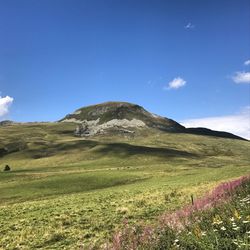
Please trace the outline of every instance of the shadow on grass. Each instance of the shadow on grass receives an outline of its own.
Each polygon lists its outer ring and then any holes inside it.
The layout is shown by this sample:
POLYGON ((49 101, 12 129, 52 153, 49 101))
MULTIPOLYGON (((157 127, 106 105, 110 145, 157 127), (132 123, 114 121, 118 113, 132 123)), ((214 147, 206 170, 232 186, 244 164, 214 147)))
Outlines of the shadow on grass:
POLYGON ((99 147, 95 148, 95 152, 96 152, 103 155, 115 155, 121 157, 127 157, 136 155, 155 156, 164 158, 175 157, 198 157, 198 155, 194 154, 184 151, 178 150, 159 147, 153 147, 134 145, 123 143, 112 143, 110 144, 104 144, 99 147))
POLYGON ((74 141, 66 143, 49 144, 44 146, 44 145, 38 149, 30 149, 26 150, 26 151, 31 158, 36 159, 53 156, 60 153, 61 152, 65 152, 77 149, 84 150, 82 151, 88 150, 98 145, 98 142, 89 140, 80 140, 78 141, 74 141))
POLYGON ((184 151, 159 147, 151 147, 147 146, 133 145, 126 143, 101 143, 97 141, 91 140, 79 140, 75 141, 71 141, 66 143, 45 144, 47 145, 42 144, 39 148, 30 149, 26 149, 25 152, 26 155, 31 158, 36 159, 53 156, 62 153, 67 153, 67 152, 71 153, 72 150, 80 150, 85 151, 92 150, 91 152, 96 155, 97 158, 109 155, 110 156, 123 157, 127 157, 137 155, 143 155, 152 157, 153 156, 164 158, 175 157, 198 157, 198 155, 184 151))

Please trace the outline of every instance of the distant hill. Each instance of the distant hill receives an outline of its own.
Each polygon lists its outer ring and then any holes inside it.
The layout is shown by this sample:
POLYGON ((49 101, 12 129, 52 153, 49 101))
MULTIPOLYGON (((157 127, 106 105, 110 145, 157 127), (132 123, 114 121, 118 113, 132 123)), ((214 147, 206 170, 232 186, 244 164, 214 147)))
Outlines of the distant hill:
POLYGON ((200 127, 198 128, 186 128, 185 133, 187 133, 199 135, 205 135, 219 137, 235 139, 246 140, 247 142, 247 140, 241 137, 234 135, 234 134, 222 131, 217 131, 205 128, 200 127))
POLYGON ((7 126, 12 124, 15 122, 8 120, 2 120, 4 121, 0 121, 0 126, 7 126))
POLYGON ((149 128, 156 129, 167 132, 178 133, 186 133, 191 134, 212 136, 235 139, 244 139, 240 137, 230 133, 210 130, 205 128, 186 128, 172 119, 166 118, 149 112, 139 105, 125 102, 106 102, 101 104, 93 105, 89 106, 78 109, 74 112, 67 115, 62 119, 58 122, 72 122, 78 124, 83 124, 83 131, 86 131, 86 135, 95 135, 95 134, 119 131, 129 133, 135 133, 137 129, 144 128, 149 128))

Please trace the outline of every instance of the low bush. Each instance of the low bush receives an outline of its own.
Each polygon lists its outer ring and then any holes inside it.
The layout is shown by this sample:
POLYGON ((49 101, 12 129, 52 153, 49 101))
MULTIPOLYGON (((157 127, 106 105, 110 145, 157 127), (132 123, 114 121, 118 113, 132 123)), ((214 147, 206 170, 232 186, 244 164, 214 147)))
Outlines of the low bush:
POLYGON ((10 171, 11 169, 9 165, 5 165, 4 169, 2 170, 5 171, 10 171))

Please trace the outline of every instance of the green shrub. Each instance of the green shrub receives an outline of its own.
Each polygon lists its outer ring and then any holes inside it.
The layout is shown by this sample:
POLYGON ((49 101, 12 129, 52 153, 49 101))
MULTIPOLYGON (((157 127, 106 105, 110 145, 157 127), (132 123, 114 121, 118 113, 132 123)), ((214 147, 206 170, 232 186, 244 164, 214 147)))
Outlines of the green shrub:
POLYGON ((10 171, 11 169, 9 165, 5 165, 4 170, 5 171, 10 171))

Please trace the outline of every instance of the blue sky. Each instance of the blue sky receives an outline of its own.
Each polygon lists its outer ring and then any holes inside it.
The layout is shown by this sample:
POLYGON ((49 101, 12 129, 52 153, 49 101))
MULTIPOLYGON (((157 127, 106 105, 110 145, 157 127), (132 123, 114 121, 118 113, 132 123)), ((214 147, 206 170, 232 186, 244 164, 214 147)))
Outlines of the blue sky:
POLYGON ((113 100, 133 102, 143 106, 150 111, 192 126, 199 125, 199 119, 233 117, 240 122, 238 118, 244 116, 244 126, 248 129, 243 133, 250 133, 250 107, 250 23, 250 0, 174 0, 47 0, 0 0, 0 119, 11 119, 17 121, 54 121, 82 106, 113 100))

